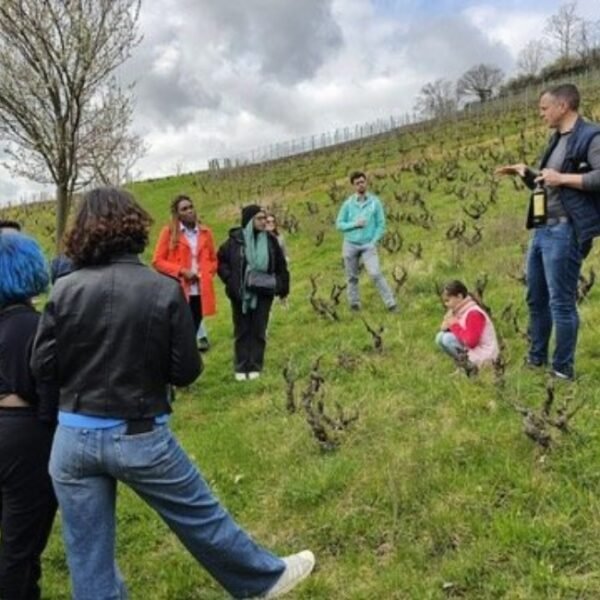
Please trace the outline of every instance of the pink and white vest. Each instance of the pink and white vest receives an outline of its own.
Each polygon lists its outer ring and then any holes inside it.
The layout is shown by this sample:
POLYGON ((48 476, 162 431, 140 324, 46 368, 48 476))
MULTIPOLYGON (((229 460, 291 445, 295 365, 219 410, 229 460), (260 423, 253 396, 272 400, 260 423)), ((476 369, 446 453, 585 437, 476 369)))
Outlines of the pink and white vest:
POLYGON ((466 320, 468 313, 474 310, 485 316, 485 325, 478 344, 473 348, 467 348, 469 360, 475 365, 480 366, 485 363, 492 362, 498 358, 499 352, 499 347, 494 326, 486 312, 473 300, 469 298, 458 310, 455 315, 461 327, 466 329, 466 320))

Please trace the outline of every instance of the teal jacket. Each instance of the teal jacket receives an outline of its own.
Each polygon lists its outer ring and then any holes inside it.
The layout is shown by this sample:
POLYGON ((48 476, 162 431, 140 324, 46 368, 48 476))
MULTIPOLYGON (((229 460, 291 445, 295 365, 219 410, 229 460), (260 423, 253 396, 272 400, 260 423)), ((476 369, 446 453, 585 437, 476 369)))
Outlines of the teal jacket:
POLYGON ((367 192, 365 201, 359 201, 356 194, 349 197, 345 200, 341 207, 336 220, 336 228, 344 233, 344 240, 358 245, 375 244, 380 240, 385 231, 385 216, 382 204, 378 197, 367 192), (361 218, 364 219, 366 223, 364 227, 356 227, 356 221, 361 218))

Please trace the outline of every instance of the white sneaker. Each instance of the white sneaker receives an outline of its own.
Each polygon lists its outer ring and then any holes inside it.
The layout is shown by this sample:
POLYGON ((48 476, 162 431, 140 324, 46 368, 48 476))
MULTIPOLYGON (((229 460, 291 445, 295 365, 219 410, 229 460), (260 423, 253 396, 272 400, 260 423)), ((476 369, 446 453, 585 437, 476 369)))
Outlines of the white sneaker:
POLYGON ((244 381, 247 379, 246 374, 247 373, 240 373, 236 372, 234 376, 236 381, 244 381))
POLYGON ((271 589, 264 595, 260 597, 266 599, 278 598, 291 590, 306 578, 313 570, 315 563, 315 558, 313 553, 309 550, 305 550, 296 554, 283 558, 286 565, 285 569, 279 579, 271 589))
POLYGON ((260 377, 260 372, 249 372, 248 375, 248 379, 253 380, 254 380, 260 377))

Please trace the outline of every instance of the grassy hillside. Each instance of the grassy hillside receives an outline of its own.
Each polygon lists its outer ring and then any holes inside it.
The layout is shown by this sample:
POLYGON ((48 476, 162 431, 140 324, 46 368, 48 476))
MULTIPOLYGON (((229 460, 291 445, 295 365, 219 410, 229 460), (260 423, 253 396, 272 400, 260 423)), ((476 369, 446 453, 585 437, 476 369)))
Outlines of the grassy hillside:
MULTIPOLYGON (((256 201, 273 208, 292 232, 285 233, 291 254, 292 290, 288 311, 276 304, 270 326, 265 375, 255 382, 233 382, 230 310, 219 283, 219 314, 208 322, 212 346, 202 378, 178 397, 171 425, 225 505, 262 543, 282 554, 310 547, 318 558, 318 572, 292 597, 308 599, 591 599, 600 597, 600 435, 598 431, 599 292, 595 286, 579 307, 582 321, 575 384, 555 384, 555 405, 584 403, 567 435, 553 428, 551 449, 546 450, 525 437, 515 404, 538 409, 547 397, 545 375, 524 369, 526 314, 522 277, 527 235, 524 224, 527 194, 518 183, 493 181, 494 166, 519 160, 534 163, 548 135, 531 104, 526 110, 505 110, 500 104, 474 116, 447 123, 431 123, 336 149, 229 172, 193 174, 136 184, 132 189, 157 220, 151 241, 168 217, 168 204, 175 193, 190 193, 219 243, 238 220, 240 205, 256 201), (388 213, 388 238, 380 253, 388 278, 407 276, 399 291, 401 314, 387 314, 366 274, 362 276, 363 317, 375 331, 382 327, 383 350, 378 352, 361 318, 348 310, 343 294, 334 319, 319 316, 310 304, 311 275, 317 286, 316 297, 329 302, 333 284, 344 284, 340 237, 332 225, 341 201, 350 192, 346 174, 358 167, 371 173, 371 190, 383 197, 388 213), (482 372, 476 379, 452 376, 454 367, 432 344, 443 314, 435 285, 458 276, 471 286, 487 281, 483 295, 504 342, 505 373, 482 372), (326 426, 335 449, 327 449, 312 435, 301 401, 318 358, 318 370, 325 381, 319 396, 332 419, 359 414, 342 432, 326 426), (297 412, 286 411, 286 385, 281 370, 287 365, 296 384, 297 412)), ((155 515, 125 488, 119 498, 118 558, 134 599, 215 600, 226 596, 191 559, 155 515)), ((44 597, 56 599, 69 597, 59 518, 44 563, 44 597)), ((21 215, 51 248, 51 211, 35 208, 21 215)), ((585 115, 600 120, 600 83, 592 81, 583 87, 585 115)), ((600 269, 598 247, 585 261, 584 274, 600 269)))

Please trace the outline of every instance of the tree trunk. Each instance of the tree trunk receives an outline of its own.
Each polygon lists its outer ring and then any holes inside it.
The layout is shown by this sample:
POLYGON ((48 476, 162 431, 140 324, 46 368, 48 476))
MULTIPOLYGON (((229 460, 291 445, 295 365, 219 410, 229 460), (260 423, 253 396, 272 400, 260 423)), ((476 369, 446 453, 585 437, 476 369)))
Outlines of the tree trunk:
POLYGON ((62 241, 66 226, 69 211, 70 201, 69 194, 66 183, 59 183, 56 188, 56 233, 55 246, 57 255, 62 252, 62 241))

